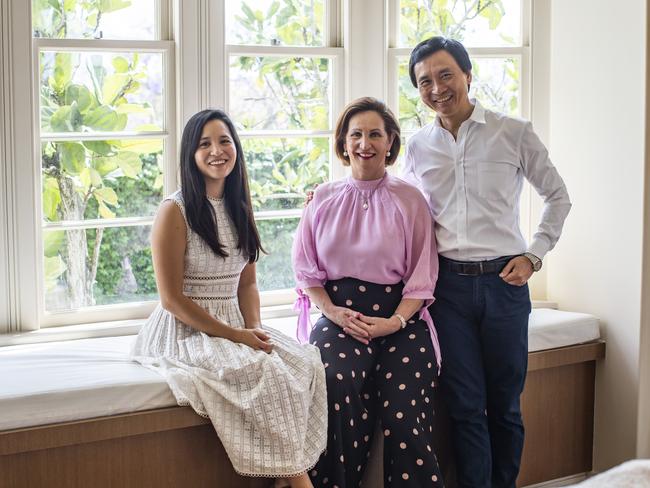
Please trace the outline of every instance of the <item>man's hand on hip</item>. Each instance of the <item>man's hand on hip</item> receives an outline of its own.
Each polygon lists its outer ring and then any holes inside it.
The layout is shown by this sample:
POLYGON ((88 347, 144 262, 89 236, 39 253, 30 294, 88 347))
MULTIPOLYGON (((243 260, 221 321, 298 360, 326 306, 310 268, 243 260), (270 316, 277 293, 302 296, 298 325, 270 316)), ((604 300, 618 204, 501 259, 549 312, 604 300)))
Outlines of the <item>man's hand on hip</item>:
POLYGON ((523 256, 517 256, 510 260, 503 269, 499 275, 501 278, 509 284, 517 286, 521 286, 525 285, 533 273, 533 269, 531 261, 527 258, 523 256))

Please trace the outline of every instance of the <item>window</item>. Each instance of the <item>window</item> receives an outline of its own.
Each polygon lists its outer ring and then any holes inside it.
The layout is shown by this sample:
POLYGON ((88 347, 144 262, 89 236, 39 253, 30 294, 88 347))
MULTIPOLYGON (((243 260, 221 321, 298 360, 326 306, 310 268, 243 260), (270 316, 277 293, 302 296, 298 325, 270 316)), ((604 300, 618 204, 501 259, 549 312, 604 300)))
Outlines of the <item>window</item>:
MULTIPOLYGON (((460 40, 467 49, 473 64, 470 97, 476 98, 487 108, 518 117, 531 118, 531 16, 531 0, 464 0, 459 1, 437 0, 389 0, 391 12, 395 13, 389 17, 390 40, 388 52, 389 60, 389 103, 399 118, 405 140, 421 127, 433 120, 435 114, 420 101, 418 90, 412 86, 408 72, 408 61, 411 50, 419 42, 436 34, 460 40)), ((522 191, 521 202, 520 225, 525 238, 530 239, 534 231, 531 227, 531 211, 539 209, 538 199, 534 200, 530 187, 526 182, 522 191)), ((530 285, 534 297, 545 297, 544 285, 537 276, 530 285)))
POLYGON ((151 257, 149 236, 154 214, 162 197, 174 189, 175 138, 171 82, 172 42, 160 40, 168 35, 163 31, 164 5, 156 0, 117 0, 80 2, 32 0, 32 13, 36 112, 36 160, 40 162, 40 206, 42 266, 38 266, 41 326, 81 321, 100 306, 104 318, 125 318, 135 310, 142 310, 143 303, 157 300, 151 257))
POLYGON ((389 50, 392 80, 390 97, 406 137, 433 119, 433 112, 422 104, 416 88, 412 86, 408 74, 408 59, 411 49, 419 42, 436 34, 457 39, 465 45, 473 62, 470 96, 477 97, 485 107, 516 116, 528 116, 528 78, 529 51, 528 46, 527 0, 470 0, 453 2, 432 0, 391 0, 397 14, 392 18, 391 29, 393 42, 389 50))
POLYGON ((196 111, 210 107, 225 107, 237 125, 247 158, 256 218, 267 254, 260 259, 257 270, 263 305, 286 304, 294 299, 290 251, 305 192, 316 184, 346 174, 332 151, 333 125, 345 102, 362 94, 386 99, 400 118, 405 139, 430 119, 406 73, 409 51, 419 40, 433 34, 454 35, 464 41, 475 64, 472 92, 490 107, 530 118, 530 0, 343 0, 31 0, 9 0, 0 6, 0 50, 2 54, 0 90, 3 94, 0 153, 5 171, 0 173, 0 213, 8 219, 0 219, 0 332, 30 330, 45 326, 147 317, 156 297, 149 247, 149 230, 160 199, 177 188, 177 144, 183 124, 196 111), (32 36, 25 31, 31 18, 32 36))
POLYGON ((294 286, 291 258, 292 239, 298 223, 306 192, 318 184, 330 179, 335 159, 332 149, 333 125, 340 107, 338 102, 342 49, 335 47, 335 2, 324 0, 290 0, 256 1, 234 0, 225 3, 226 60, 228 68, 226 75, 226 109, 238 127, 246 159, 256 220, 263 244, 268 254, 261 257, 258 263, 258 285, 263 294, 263 303, 270 303, 269 297, 294 286))

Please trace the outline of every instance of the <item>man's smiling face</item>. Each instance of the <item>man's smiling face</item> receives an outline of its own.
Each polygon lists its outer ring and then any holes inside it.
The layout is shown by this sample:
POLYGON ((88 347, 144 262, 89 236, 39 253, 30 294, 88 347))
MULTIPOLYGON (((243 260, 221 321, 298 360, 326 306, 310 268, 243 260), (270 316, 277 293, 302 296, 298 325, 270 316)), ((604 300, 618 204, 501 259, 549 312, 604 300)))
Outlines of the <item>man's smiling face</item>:
POLYGON ((468 86, 471 82, 471 73, 464 73, 456 62, 452 55, 445 50, 439 50, 414 65, 415 76, 420 96, 423 102, 437 113, 442 119, 454 119, 467 112, 471 105, 468 94, 468 86))

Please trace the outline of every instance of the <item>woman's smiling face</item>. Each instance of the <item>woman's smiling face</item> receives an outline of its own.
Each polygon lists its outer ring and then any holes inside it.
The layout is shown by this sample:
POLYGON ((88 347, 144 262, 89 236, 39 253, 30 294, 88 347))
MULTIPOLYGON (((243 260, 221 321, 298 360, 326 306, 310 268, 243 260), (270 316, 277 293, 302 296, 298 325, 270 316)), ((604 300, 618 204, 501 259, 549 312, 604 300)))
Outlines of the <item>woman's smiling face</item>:
POLYGON ((206 184, 206 188, 211 196, 221 196, 225 183, 225 179, 232 171, 236 163, 237 151, 231 134, 225 123, 217 119, 212 119, 204 125, 197 149, 194 156, 196 164, 199 170, 204 176, 206 184), (218 190, 219 195, 214 195, 210 188, 218 190))
POLYGON ((387 155, 392 145, 393 141, 386 132, 384 122, 381 116, 373 111, 365 111, 356 114, 350 118, 346 135, 344 147, 348 154, 353 173, 361 172, 371 174, 378 174, 377 178, 381 177, 385 169, 387 155))

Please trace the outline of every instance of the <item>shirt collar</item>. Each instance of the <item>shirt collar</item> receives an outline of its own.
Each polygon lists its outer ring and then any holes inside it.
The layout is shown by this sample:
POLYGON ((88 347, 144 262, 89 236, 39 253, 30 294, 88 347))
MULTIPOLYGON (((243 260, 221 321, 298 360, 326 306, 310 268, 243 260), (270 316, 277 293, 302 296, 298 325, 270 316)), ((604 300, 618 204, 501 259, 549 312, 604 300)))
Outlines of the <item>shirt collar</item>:
MULTIPOLYGON (((486 123, 485 116, 485 109, 477 99, 473 98, 469 101, 475 106, 468 120, 471 120, 478 123, 484 124, 486 123)), ((438 127, 443 127, 441 123, 440 119, 438 115, 436 115, 435 120, 435 125, 438 127)))

